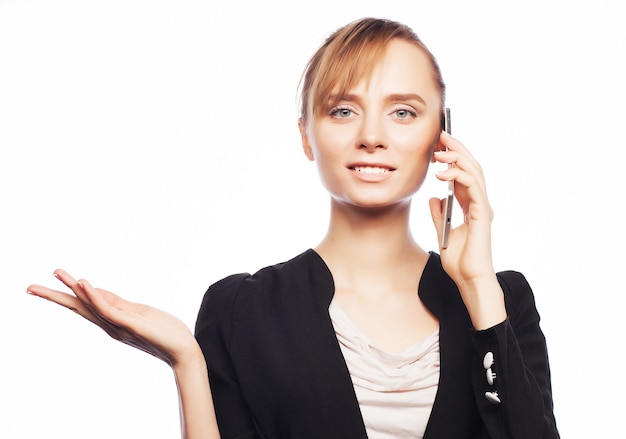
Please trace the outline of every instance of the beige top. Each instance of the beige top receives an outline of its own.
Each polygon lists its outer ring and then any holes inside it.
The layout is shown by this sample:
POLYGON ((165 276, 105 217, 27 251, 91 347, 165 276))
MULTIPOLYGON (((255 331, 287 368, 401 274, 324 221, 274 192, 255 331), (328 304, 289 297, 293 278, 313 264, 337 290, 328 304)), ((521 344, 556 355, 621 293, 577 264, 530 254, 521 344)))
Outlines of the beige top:
POLYGON ((333 300, 330 305, 329 312, 341 349, 351 376, 369 439, 422 439, 433 405, 438 386, 440 368, 439 335, 438 330, 425 339, 410 347, 401 353, 390 353, 381 349, 369 341, 366 337, 333 300))

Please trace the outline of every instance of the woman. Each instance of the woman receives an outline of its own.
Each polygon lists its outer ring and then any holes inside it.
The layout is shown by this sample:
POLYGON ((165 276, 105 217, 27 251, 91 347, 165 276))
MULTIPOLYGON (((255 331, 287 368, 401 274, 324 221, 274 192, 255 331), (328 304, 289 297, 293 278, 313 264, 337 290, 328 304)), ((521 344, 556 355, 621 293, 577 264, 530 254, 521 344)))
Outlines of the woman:
MULTIPOLYGON (((327 234, 319 245, 284 263, 265 268, 254 275, 237 273, 210 286, 198 315, 195 338, 180 320, 153 308, 129 302, 58 270, 55 275, 73 291, 74 296, 40 286, 31 286, 28 291, 74 310, 118 339, 152 354, 171 364, 179 388, 183 437, 270 438, 558 438, 553 412, 547 351, 532 293, 521 273, 494 273, 490 243, 492 215, 480 166, 461 143, 442 131, 445 88, 435 59, 409 27, 387 20, 365 19, 353 22, 333 33, 310 60, 303 78, 300 129, 304 154, 317 165, 321 179, 330 195, 331 213, 327 234), (430 161, 454 165, 436 175, 442 181, 454 181, 456 197, 464 213, 464 223, 451 231, 447 248, 429 254, 414 241, 409 228, 410 199, 422 186, 430 161)), ((430 212, 439 237, 442 233, 442 200, 430 199, 430 212)))

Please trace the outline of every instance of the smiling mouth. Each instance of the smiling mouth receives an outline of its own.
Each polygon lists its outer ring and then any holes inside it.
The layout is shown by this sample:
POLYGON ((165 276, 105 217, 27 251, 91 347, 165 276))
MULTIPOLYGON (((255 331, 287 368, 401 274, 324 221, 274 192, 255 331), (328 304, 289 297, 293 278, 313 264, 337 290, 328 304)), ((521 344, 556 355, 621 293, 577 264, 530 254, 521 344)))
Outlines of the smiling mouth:
POLYGON ((360 173, 372 175, 376 175, 383 174, 391 172, 395 170, 394 168, 383 167, 377 166, 354 166, 349 168, 360 173))

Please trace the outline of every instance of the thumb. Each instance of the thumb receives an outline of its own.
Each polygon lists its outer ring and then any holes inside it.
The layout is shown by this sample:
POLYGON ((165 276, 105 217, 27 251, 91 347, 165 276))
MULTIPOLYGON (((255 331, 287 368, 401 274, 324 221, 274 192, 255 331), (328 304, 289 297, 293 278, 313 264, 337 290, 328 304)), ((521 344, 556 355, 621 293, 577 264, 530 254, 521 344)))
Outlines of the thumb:
POLYGON ((432 219, 437 232, 438 242, 442 241, 441 240, 442 230, 443 225, 442 220, 443 216, 444 200, 436 198, 429 198, 429 205, 432 219))

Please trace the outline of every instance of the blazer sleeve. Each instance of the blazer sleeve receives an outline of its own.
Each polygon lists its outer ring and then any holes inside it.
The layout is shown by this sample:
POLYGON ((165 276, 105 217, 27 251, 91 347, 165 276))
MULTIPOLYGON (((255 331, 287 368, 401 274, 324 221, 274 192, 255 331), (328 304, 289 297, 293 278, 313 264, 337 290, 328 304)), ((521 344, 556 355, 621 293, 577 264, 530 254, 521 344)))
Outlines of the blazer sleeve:
POLYGON ((539 325, 540 318, 536 308, 533 292, 525 278, 521 273, 509 271, 498 273, 498 279, 504 292, 508 318, 502 323, 486 330, 473 332, 474 359, 472 369, 472 381, 479 410, 489 439, 526 439, 530 438, 555 439, 559 438, 553 411, 553 405, 550 372, 546 342, 539 325))
POLYGON ((233 313, 238 291, 242 283, 250 274, 245 273, 230 276, 210 286, 204 296, 196 322, 195 333, 196 338, 202 350, 207 364, 210 383, 218 425, 222 439, 260 439, 253 418, 243 397, 239 385, 236 372, 229 353, 229 345, 233 313))

